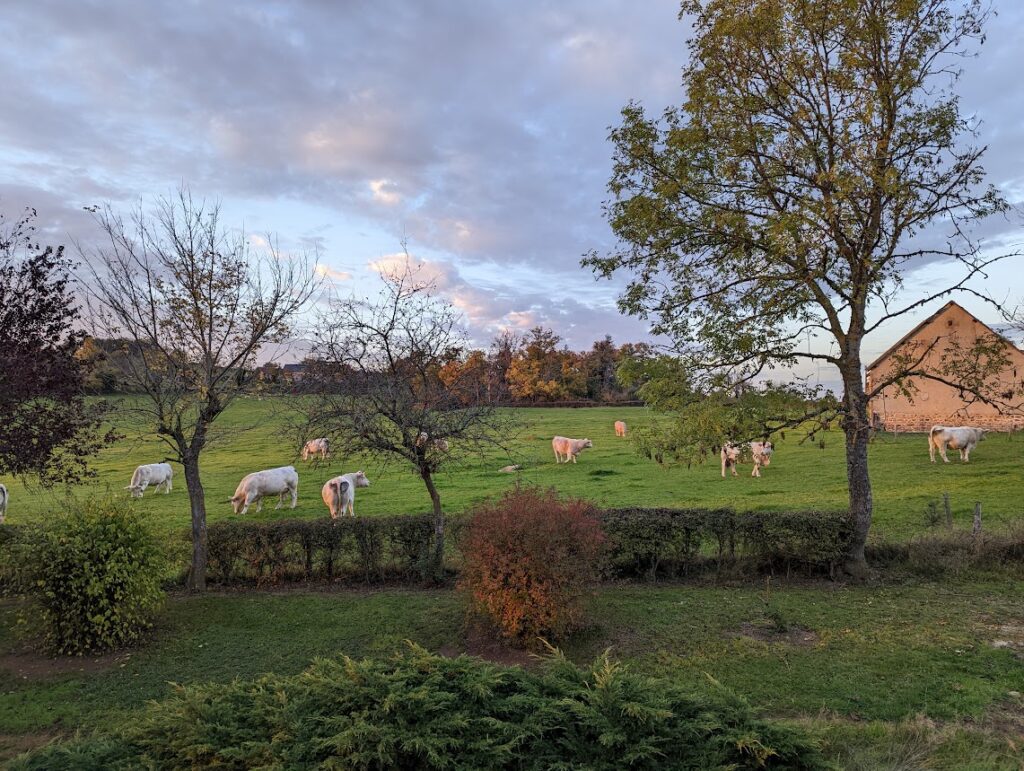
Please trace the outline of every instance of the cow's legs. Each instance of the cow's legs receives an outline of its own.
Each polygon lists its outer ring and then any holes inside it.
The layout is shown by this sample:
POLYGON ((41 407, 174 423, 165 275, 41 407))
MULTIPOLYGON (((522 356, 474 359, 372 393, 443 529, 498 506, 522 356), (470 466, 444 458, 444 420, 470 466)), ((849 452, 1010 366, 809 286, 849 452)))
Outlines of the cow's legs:
POLYGON ((561 463, 561 458, 559 452, 556 450, 554 450, 554 454, 556 459, 556 464, 561 463))
POLYGON ((929 439, 929 455, 931 464, 936 462, 935 453, 935 443, 934 438, 930 434, 929 439))
POLYGON ((577 462, 576 455, 571 453, 570 452, 570 456, 571 458, 573 463, 576 464, 577 462))
POLYGON ((261 513, 263 502, 263 496, 261 495, 254 499, 257 505, 256 511, 261 513))
POLYGON ((296 508, 297 502, 297 485, 291 488, 290 493, 291 491, 291 509, 296 508))
POLYGON ((969 455, 971 448, 969 444, 968 446, 961 451, 961 458, 963 462, 969 462, 969 455))
POLYGON ((947 455, 947 449, 945 443, 939 444, 939 453, 942 458, 944 463, 948 463, 950 462, 947 455))

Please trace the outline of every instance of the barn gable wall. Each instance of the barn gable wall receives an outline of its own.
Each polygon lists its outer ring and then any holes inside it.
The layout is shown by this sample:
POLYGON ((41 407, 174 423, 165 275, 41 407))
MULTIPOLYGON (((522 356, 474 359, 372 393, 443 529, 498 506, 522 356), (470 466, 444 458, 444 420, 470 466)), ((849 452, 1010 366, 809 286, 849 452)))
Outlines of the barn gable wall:
MULTIPOLYGON (((890 386, 870 401, 869 412, 874 424, 887 430, 908 431, 928 431, 933 424, 969 425, 1000 430, 1013 430, 1024 428, 1024 413, 1002 414, 993 406, 980 403, 968 404, 956 388, 924 378, 915 378, 916 392, 911 399, 900 393, 895 386, 890 386)), ((891 372, 894 366, 893 357, 903 351, 911 351, 916 345, 921 350, 938 338, 938 343, 924 364, 936 369, 944 354, 955 341, 965 347, 993 334, 987 326, 956 303, 949 303, 869 367, 867 374, 867 385, 869 389, 891 372)), ((1011 363, 1001 379, 1000 390, 1013 391, 1015 402, 1024 401, 1024 353, 1007 341, 1011 363)))

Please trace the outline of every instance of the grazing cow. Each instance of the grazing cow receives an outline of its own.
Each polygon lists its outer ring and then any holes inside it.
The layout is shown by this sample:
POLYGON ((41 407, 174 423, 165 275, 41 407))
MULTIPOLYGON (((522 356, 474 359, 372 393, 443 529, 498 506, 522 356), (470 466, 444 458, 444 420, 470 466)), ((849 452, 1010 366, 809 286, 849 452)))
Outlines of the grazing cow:
POLYGON ((329 457, 329 442, 327 438, 316 438, 306 442, 302 449, 301 457, 303 461, 307 461, 312 457, 317 456, 326 461, 329 457))
POLYGON ((979 442, 984 440, 988 430, 974 427, 948 427, 937 425, 932 427, 929 433, 929 453, 931 462, 936 463, 935 451, 938 450, 944 462, 949 463, 946 451, 947 447, 958 450, 962 461, 969 462, 969 455, 979 442))
POLYGON ((724 479, 726 476, 726 470, 729 469, 734 477, 738 475, 736 467, 742 452, 742 446, 736 443, 726 442, 722 447, 720 452, 721 462, 721 474, 724 479))
POLYGON ((330 512, 332 519, 336 519, 348 509, 349 515, 354 517, 354 507, 355 487, 369 487, 370 483, 362 470, 357 472, 341 475, 330 480, 322 486, 322 497, 330 512))
POLYGON ((577 462, 576 458, 583 449, 594 447, 590 439, 573 439, 560 436, 555 436, 552 440, 552 446, 556 459, 556 463, 567 463, 571 459, 574 464, 577 462))
POLYGON ((619 420, 614 422, 615 435, 618 437, 625 437, 627 433, 627 424, 623 421, 619 420))
POLYGON ((774 449, 772 441, 756 442, 750 442, 750 449, 754 465, 752 477, 761 477, 761 467, 769 467, 774 449))
POLYGON ((142 498, 144 491, 149 485, 153 485, 158 489, 162 484, 165 494, 169 494, 172 488, 173 470, 169 463, 143 464, 136 468, 131 478, 130 484, 125 489, 131 490, 131 496, 135 498, 142 498))
POLYGON ((277 468, 250 473, 241 480, 234 495, 229 501, 232 505, 235 514, 245 514, 252 503, 257 502, 257 512, 262 510, 262 499, 266 496, 279 495, 278 505, 274 509, 280 509, 284 502, 285 495, 291 493, 291 509, 297 506, 297 495, 298 475, 293 466, 286 466, 277 468))
POLYGON ((6 486, 0 482, 0 524, 4 524, 8 500, 8 492, 6 486))
POLYGON ((448 452, 449 448, 449 443, 444 439, 429 440, 429 435, 425 432, 421 432, 418 436, 415 445, 422 448, 425 444, 429 447, 435 448, 443 452, 448 452))

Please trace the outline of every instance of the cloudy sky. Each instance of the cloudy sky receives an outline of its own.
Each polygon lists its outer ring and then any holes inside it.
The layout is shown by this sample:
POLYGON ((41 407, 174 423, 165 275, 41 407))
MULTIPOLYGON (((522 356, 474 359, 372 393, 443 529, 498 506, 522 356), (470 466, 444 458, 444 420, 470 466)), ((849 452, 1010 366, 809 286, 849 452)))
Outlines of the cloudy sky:
MULTIPOLYGON (((82 206, 108 201, 122 208, 188 183, 195 194, 222 200, 227 220, 254 234, 274 231, 287 249, 315 243, 322 249, 322 270, 342 293, 376 291, 374 268, 393 259, 404 236, 482 341, 502 329, 548 324, 579 348, 608 332, 619 342, 644 337, 643 323, 618 315, 613 302, 620 284, 599 282, 579 266, 581 253, 610 246, 610 233, 600 214, 610 167, 609 127, 630 98, 657 110, 683 99, 679 79, 688 27, 677 19, 676 0, 601 0, 498 2, 494 0, 260 2, 256 0, 34 0, 4 5, 0 18, 0 63, 5 89, 0 121, 0 210, 10 214, 34 205, 54 238, 88 240, 93 226, 82 206)), ((996 0, 999 13, 979 58, 968 62, 961 90, 964 108, 980 117, 991 179, 1017 200, 1024 199, 1024 58, 1020 44, 1024 2, 996 0)), ((988 286, 1006 295, 1024 296, 1020 264, 995 272, 988 286)), ((907 327, 903 323, 878 334, 865 355, 882 351, 907 327)), ((931 266, 915 283, 935 281, 943 267, 931 266)))

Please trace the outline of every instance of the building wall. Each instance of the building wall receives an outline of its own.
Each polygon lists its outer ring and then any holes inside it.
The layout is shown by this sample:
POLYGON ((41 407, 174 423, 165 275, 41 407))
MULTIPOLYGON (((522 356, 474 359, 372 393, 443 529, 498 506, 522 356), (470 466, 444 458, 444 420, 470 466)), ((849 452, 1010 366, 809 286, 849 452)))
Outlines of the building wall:
MULTIPOLYGON (((906 431, 928 431, 934 424, 965 425, 1004 430, 1024 429, 1024 413, 1002 414, 994 407, 981 403, 968 405, 955 388, 924 378, 918 378, 914 380, 916 391, 911 398, 899 393, 895 386, 888 387, 870 403, 869 410, 873 421, 887 430, 906 431)), ((939 342, 925 362, 926 367, 937 368, 953 341, 966 348, 982 337, 992 336, 991 330, 957 305, 952 305, 932 319, 893 354, 905 351, 911 352, 915 345, 923 348, 939 337, 939 342)), ((1008 346, 1011 363, 1001 379, 1000 390, 1014 391, 1014 402, 1024 401, 1024 353, 1012 346, 1008 346)), ((867 372, 867 385, 869 389, 891 372, 894 365, 890 354, 867 372)))

